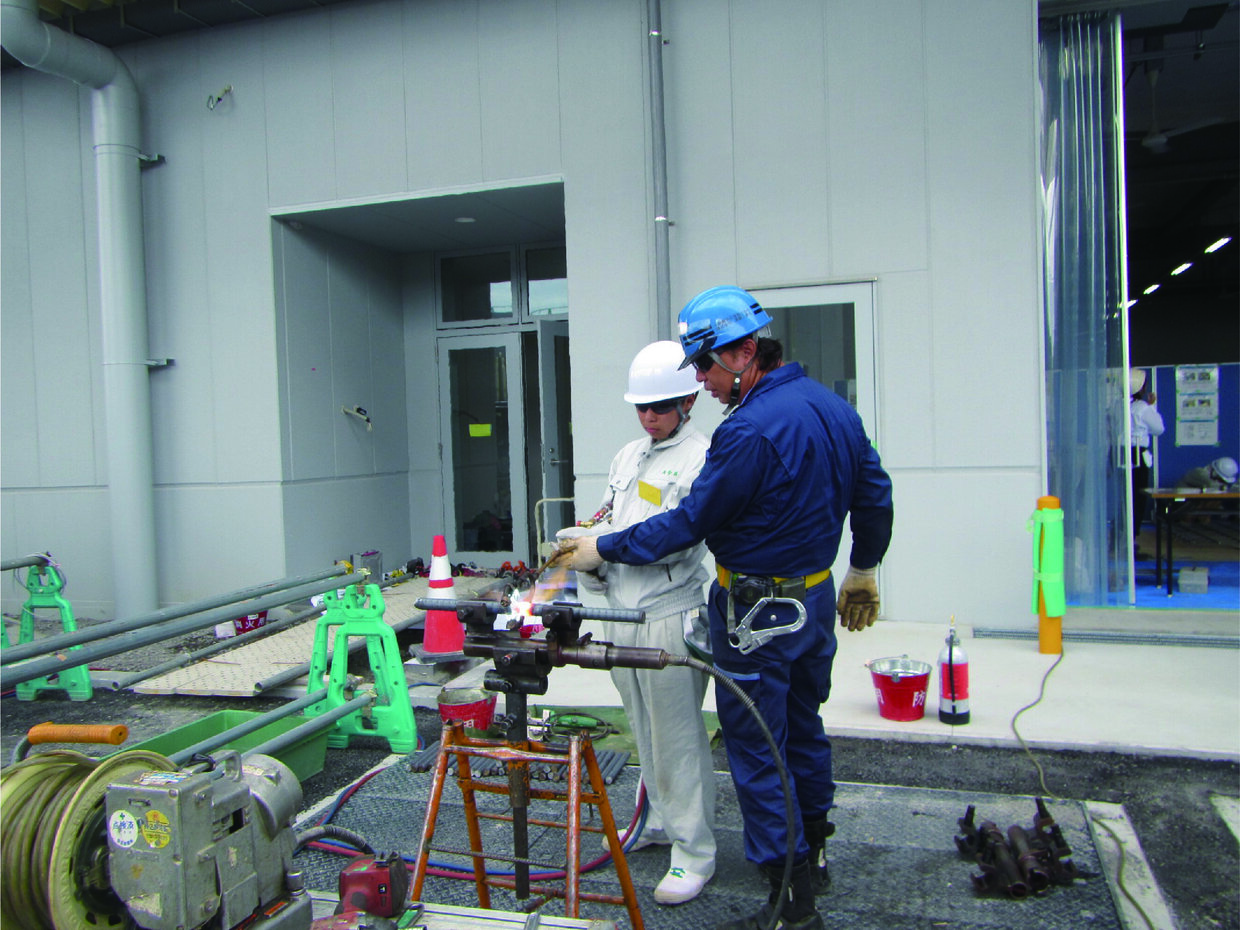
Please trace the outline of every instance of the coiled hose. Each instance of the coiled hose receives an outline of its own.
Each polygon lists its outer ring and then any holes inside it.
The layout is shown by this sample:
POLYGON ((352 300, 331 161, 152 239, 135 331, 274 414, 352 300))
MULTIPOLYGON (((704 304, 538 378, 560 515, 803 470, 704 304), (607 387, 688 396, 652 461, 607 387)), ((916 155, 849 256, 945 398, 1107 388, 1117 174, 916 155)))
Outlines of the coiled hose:
POLYGON ((0 924, 25 930, 54 930, 49 896, 51 879, 50 868, 53 845, 65 811, 82 783, 98 765, 99 761, 71 751, 50 751, 7 768, 0 775, 0 800, 4 815, 0 822, 0 868, 5 879, 0 884, 0 924))

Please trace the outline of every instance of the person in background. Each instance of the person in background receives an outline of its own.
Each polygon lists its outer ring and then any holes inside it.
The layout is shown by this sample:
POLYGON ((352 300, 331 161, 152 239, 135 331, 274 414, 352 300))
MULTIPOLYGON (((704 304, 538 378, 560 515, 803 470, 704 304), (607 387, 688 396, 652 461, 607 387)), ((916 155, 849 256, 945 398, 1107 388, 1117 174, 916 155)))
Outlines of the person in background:
POLYGON ((687 497, 673 510, 652 516, 619 532, 564 540, 559 555, 569 567, 585 572, 606 563, 646 565, 704 540, 718 563, 708 600, 712 654, 717 671, 732 680, 754 703, 778 747, 794 796, 795 823, 789 837, 784 790, 762 726, 728 687, 715 690, 731 773, 742 812, 746 858, 758 865, 771 886, 767 902, 757 913, 723 923, 720 930, 759 930, 768 926, 777 906, 782 930, 819 930, 824 926, 813 899, 829 887, 825 845, 834 828, 827 818, 834 799, 831 747, 818 712, 829 692, 836 645, 835 614, 849 631, 867 628, 879 614, 876 570, 890 543, 893 516, 891 482, 857 415, 848 402, 807 376, 800 364, 783 362, 783 346, 769 335, 770 318, 749 292, 729 285, 698 293, 678 315, 684 367, 692 365, 709 393, 729 409, 713 433, 706 462, 687 497), (773 612, 784 632, 742 652, 743 621, 752 614, 760 625, 773 612), (851 566, 836 596, 831 573, 847 518, 852 532, 851 566), (787 846, 795 850, 789 892, 780 899, 787 846), (794 631, 789 620, 803 609, 806 621, 794 631), (767 610, 757 611, 764 598, 780 598, 767 610))
POLYGON ((1237 482, 1237 478, 1240 467, 1235 459, 1230 457, 1219 457, 1207 465, 1189 469, 1178 483, 1176 487, 1195 488, 1205 490, 1220 491, 1233 490, 1237 482))
MULTIPOLYGON (((636 743, 649 807, 645 827, 629 850, 653 844, 671 844, 669 870, 653 891, 655 901, 666 906, 696 898, 714 873, 716 844, 713 834, 716 794, 710 745, 701 710, 709 675, 693 668, 637 669, 616 667, 610 673, 621 698, 636 743)), ((624 401, 634 404, 645 437, 626 444, 611 462, 607 492, 601 510, 610 512, 606 523, 596 525, 591 532, 622 530, 649 517, 676 508, 703 466, 709 442, 689 421, 699 389, 693 370, 679 370, 684 355, 678 342, 658 341, 644 347, 631 362, 624 401)), ((706 547, 700 543, 667 554, 647 565, 605 564, 594 573, 579 573, 579 583, 585 590, 605 594, 610 607, 645 610, 645 624, 605 623, 604 638, 618 645, 644 647, 688 655, 685 636, 705 603, 705 587, 710 577, 703 563, 706 547)))
POLYGON ((1132 521, 1133 547, 1137 550, 1140 530, 1150 503, 1144 492, 1149 486, 1152 462, 1152 437, 1161 436, 1165 431, 1165 424, 1155 405, 1157 395, 1151 390, 1146 390, 1146 371, 1134 367, 1129 373, 1130 387, 1131 449, 1131 478, 1133 502, 1132 521))

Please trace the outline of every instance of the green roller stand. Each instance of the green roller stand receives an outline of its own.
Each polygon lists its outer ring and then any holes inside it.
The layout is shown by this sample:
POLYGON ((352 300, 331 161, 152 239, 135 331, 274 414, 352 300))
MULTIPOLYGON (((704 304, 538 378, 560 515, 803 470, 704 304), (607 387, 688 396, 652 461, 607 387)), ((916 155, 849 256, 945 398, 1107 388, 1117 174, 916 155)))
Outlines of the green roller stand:
POLYGON ((323 713, 347 702, 348 664, 348 646, 350 637, 364 636, 377 697, 374 703, 340 719, 328 736, 328 747, 345 748, 353 735, 381 736, 387 739, 393 752, 406 753, 417 748, 417 730, 402 659, 394 630, 384 621, 384 605, 379 585, 365 584, 364 595, 359 592, 361 585, 351 585, 343 589, 343 596, 332 590, 324 595, 324 613, 317 622, 308 678, 308 694, 321 688, 324 674, 328 674, 327 698, 307 709, 307 715, 323 713), (329 638, 334 636, 329 670, 327 655, 329 638))
MULTIPOLYGON (((29 567, 25 583, 29 595, 22 607, 19 630, 19 643, 29 643, 35 640, 34 609, 55 609, 59 611, 63 632, 76 632, 77 628, 71 604, 61 595, 65 582, 55 566, 48 564, 29 567)), ((16 684, 16 695, 19 701, 32 701, 41 691, 63 690, 72 701, 88 701, 94 694, 87 665, 80 665, 55 674, 16 684)), ((71 647, 69 651, 83 648, 79 645, 71 647)))

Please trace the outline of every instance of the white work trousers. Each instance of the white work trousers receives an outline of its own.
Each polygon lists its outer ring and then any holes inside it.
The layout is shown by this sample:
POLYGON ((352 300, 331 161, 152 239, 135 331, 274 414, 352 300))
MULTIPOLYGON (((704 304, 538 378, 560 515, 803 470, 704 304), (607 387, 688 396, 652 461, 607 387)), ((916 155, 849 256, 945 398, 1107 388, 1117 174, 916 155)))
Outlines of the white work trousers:
MULTIPOLYGON (((716 847, 713 832, 716 798, 711 751, 701 709, 709 676, 695 669, 670 666, 664 669, 613 668, 610 673, 619 692, 638 751, 649 807, 645 830, 663 829, 672 844, 670 865, 701 874, 713 873, 716 847)), ((689 654, 683 639, 683 611, 668 617, 648 621, 644 624, 607 623, 606 639, 617 644, 661 649, 673 654, 689 654)))

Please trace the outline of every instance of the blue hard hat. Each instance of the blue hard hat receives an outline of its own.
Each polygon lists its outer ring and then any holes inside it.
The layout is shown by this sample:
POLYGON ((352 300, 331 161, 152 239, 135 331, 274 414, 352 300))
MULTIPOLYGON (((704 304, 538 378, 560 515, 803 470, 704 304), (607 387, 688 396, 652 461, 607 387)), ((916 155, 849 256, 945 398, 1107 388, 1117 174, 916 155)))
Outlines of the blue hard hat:
POLYGON ((736 286, 726 285, 711 288, 700 293, 689 301, 679 314, 679 338, 686 358, 680 368, 690 365, 701 355, 739 340, 758 331, 773 322, 751 294, 736 286))

